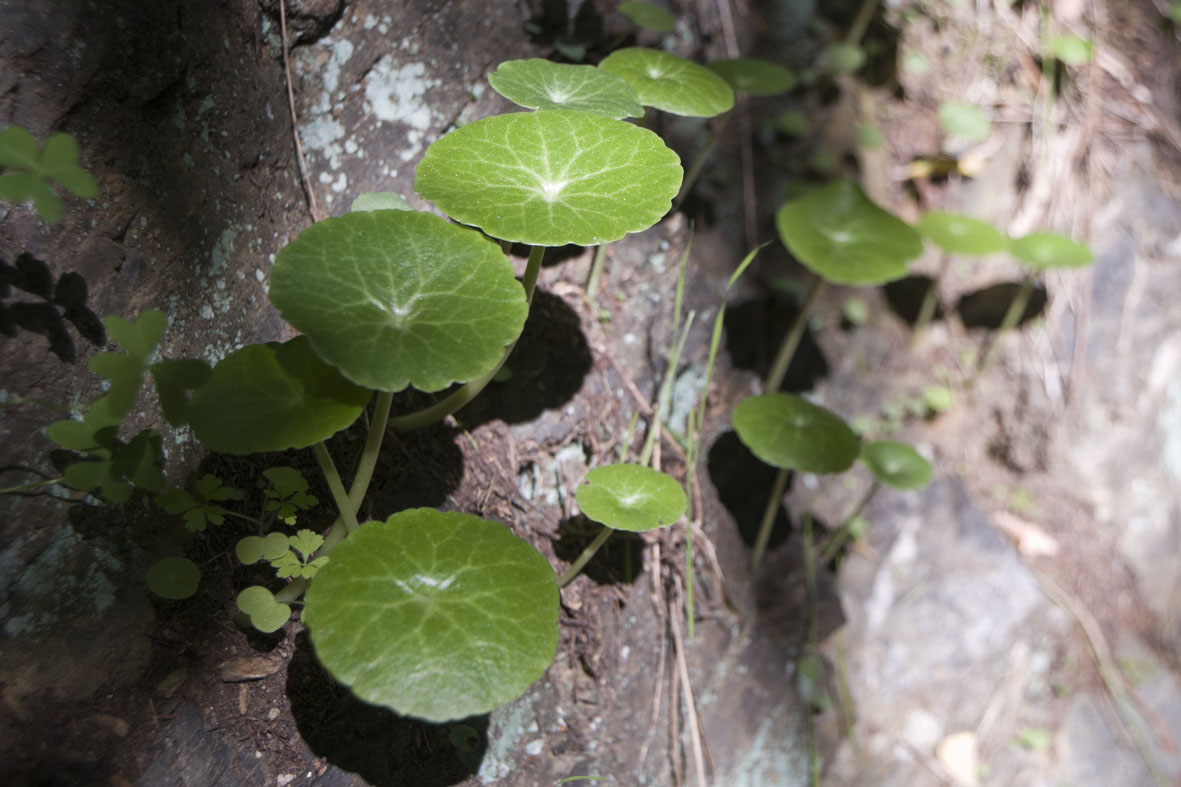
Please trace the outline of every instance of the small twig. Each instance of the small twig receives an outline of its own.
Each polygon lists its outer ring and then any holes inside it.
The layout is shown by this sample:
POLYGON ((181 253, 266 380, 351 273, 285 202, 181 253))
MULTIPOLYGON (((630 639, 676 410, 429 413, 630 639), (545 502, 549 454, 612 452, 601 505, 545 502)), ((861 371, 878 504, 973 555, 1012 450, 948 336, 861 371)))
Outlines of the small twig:
MULTIPOLYGON (((677 662, 679 680, 684 697, 684 705, 698 786, 707 787, 709 783, 706 778, 706 756, 693 693, 684 652, 679 615, 670 613, 668 617, 671 626, 675 657, 677 662)), ((672 576, 678 602, 682 600, 683 593, 679 576, 674 572, 672 576)))
POLYGON ((292 123, 292 128, 297 157, 297 163, 308 204, 310 214, 313 222, 318 222, 322 217, 316 200, 303 151, 296 112, 287 42, 286 9, 286 0, 279 1, 282 55, 289 107, 292 123))
MULTIPOLYGON (((640 750, 637 772, 642 772, 643 768, 655 730, 662 693, 667 649, 667 637, 661 636, 660 641, 660 649, 658 661, 658 671, 655 682, 648 729, 644 742, 640 750)), ((655 541, 652 545, 654 552, 651 564, 657 568, 651 574, 652 584, 652 602, 658 615, 664 612, 666 600, 663 594, 660 566, 660 543, 655 541)))

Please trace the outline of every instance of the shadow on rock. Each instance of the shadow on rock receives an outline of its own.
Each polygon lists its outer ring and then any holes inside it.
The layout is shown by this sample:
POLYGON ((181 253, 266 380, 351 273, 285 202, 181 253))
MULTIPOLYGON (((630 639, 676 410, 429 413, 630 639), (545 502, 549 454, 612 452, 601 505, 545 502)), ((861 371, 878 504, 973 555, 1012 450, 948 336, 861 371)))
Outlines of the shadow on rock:
MULTIPOLYGON (((913 275, 885 284, 882 289, 887 303, 891 311, 908 325, 914 327, 918 319, 923 301, 933 281, 931 277, 920 275, 913 275)), ((937 305, 932 319, 943 319, 945 315, 941 306, 937 305)))
MULTIPOLYGON (((635 582, 641 571, 644 542, 640 534, 627 531, 615 531, 581 571, 599 585, 614 584, 629 584, 635 582)), ((573 563, 600 532, 602 525, 583 516, 577 516, 559 523, 558 540, 553 543, 556 556, 567 563, 573 563)))
MULTIPOLYGON (((744 302, 728 307, 725 314, 726 347, 735 368, 753 371, 761 377, 766 376, 782 341, 799 311, 797 306, 779 299, 766 298, 744 302)), ((790 364, 780 391, 801 392, 811 389, 819 379, 826 375, 829 367, 818 345, 806 331, 790 364)))
POLYGON ((509 379, 492 383, 469 405, 458 412, 455 417, 468 430, 493 419, 500 419, 510 424, 523 423, 535 420, 544 410, 560 408, 575 396, 592 366, 593 360, 577 314, 560 297, 538 290, 535 294, 530 314, 524 330, 505 366, 509 379))
MULTIPOLYGON (((956 309, 965 328, 977 328, 996 329, 1000 327, 1006 312, 1020 289, 1020 283, 1002 283, 966 294, 957 302, 956 309)), ((1044 312, 1047 302, 1047 293, 1043 286, 1035 285, 1018 325, 1024 324, 1036 318, 1044 312)))
MULTIPOLYGON (((574 244, 568 244, 563 246, 547 248, 543 258, 542 267, 547 268, 557 266, 571 259, 577 258, 585 252, 587 247, 574 244)), ((532 250, 528 244, 517 243, 512 245, 511 250, 512 254, 522 258, 527 258, 532 250)))
MULTIPOLYGON (((707 462, 708 471, 722 504, 735 520, 740 536, 749 548, 754 545, 766 504, 768 492, 773 485, 778 470, 766 464, 753 455, 740 440, 735 431, 727 431, 718 437, 709 451, 707 462)), ((774 523, 767 548, 771 549, 783 542, 791 531, 790 520, 781 505, 774 523)), ((789 480, 788 490, 794 481, 794 474, 789 480)))
POLYGON ((375 481, 370 496, 373 501, 372 511, 366 513, 376 519, 384 519, 397 511, 422 507, 437 508, 443 506, 451 493, 458 489, 464 472, 464 460, 462 452, 454 442, 459 431, 439 423, 426 428, 403 433, 392 433, 387 435, 374 477, 375 481))
MULTIPOLYGON (((462 782, 478 771, 487 747, 488 714, 444 724, 433 724, 401 716, 389 710, 362 702, 329 675, 319 663, 306 631, 296 636, 296 648, 289 665, 286 690, 299 734, 316 755, 324 758, 336 768, 358 774, 373 787, 445 787, 462 782)), ((331 770, 315 783, 339 783, 339 779, 329 779, 331 770)))

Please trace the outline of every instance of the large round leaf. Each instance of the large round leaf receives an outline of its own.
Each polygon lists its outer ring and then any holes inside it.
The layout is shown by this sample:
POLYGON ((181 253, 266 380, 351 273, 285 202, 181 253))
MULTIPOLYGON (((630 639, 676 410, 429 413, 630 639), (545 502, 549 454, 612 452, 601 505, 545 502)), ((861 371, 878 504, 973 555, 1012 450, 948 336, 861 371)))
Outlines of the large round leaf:
POLYGON ((909 490, 922 488, 930 481, 932 469, 929 463, 912 447, 904 443, 888 441, 878 441, 865 444, 861 450, 861 457, 876 479, 882 483, 898 489, 909 490))
POLYGON ((733 412, 732 421, 740 439, 759 459, 777 468, 817 473, 837 473, 848 469, 859 456, 858 438, 843 420, 828 410, 791 394, 775 393, 750 397, 742 401, 733 412))
POLYGON ((677 155, 654 133, 625 122, 583 112, 555 110, 501 115, 480 120, 447 134, 428 149, 417 169, 415 190, 457 221, 477 226, 495 238, 541 246, 604 244, 651 226, 667 213, 684 175, 677 155))
POLYGON ((340 543, 308 589, 303 617, 321 663, 360 698, 434 723, 485 713, 523 693, 550 665, 557 647, 558 592, 552 567, 535 549, 499 524, 461 513, 416 509, 394 514, 388 521, 365 524, 340 543))
POLYGON ((623 48, 615 51, 600 62, 599 68, 622 77, 635 89, 641 104, 674 114, 693 117, 712 117, 728 111, 734 104, 733 90, 722 77, 705 67, 668 53, 646 48, 623 48))
POLYGON ((347 214, 315 223, 280 252, 271 275, 270 299, 291 324, 308 336, 317 354, 358 385, 386 391, 399 391, 410 385, 424 391, 438 391, 456 382, 466 382, 482 376, 500 360, 505 347, 520 335, 527 311, 523 288, 515 278, 511 264, 494 242, 432 214, 409 211, 380 210, 347 214))
POLYGON ((596 468, 587 473, 584 484, 578 488, 576 497, 579 507, 586 516, 612 529, 639 532, 673 524, 681 517, 687 507, 686 498, 681 485, 668 475, 648 467, 634 464, 618 464, 596 468))
POLYGON ((926 213, 917 224, 918 229, 940 247, 949 252, 974 256, 983 256, 1003 251, 1008 244, 1007 238, 990 223, 958 214, 937 212, 926 213))
POLYGON ((723 78, 735 91, 755 96, 765 96, 781 94, 791 90, 796 85, 796 80, 792 72, 780 65, 758 58, 738 58, 734 59, 714 61, 708 64, 708 68, 723 78))
POLYGON ((349 382, 314 353, 307 338, 300 336, 284 344, 274 343, 250 345, 232 353, 215 366, 207 382, 194 391, 188 407, 189 422, 198 439, 211 450, 238 455, 306 447, 326 439, 354 422, 372 396, 372 391, 349 382))
POLYGON ((1089 264, 1094 260, 1090 248, 1057 234, 1049 233, 1034 233, 1011 241, 1010 249, 1012 254, 1029 267, 1039 270, 1062 267, 1080 267, 1089 264))
POLYGON ((590 112, 614 119, 642 116, 645 111, 638 101, 635 90, 622 78, 588 65, 561 64, 538 58, 502 62, 496 71, 488 75, 489 84, 501 95, 521 106, 533 109, 561 109, 590 112))
POLYGON ((781 240, 797 259, 816 274, 829 282, 848 285, 877 285, 905 277, 908 263, 922 252, 921 238, 915 230, 897 217, 874 204, 855 183, 841 180, 785 203, 777 213, 776 222, 781 240))

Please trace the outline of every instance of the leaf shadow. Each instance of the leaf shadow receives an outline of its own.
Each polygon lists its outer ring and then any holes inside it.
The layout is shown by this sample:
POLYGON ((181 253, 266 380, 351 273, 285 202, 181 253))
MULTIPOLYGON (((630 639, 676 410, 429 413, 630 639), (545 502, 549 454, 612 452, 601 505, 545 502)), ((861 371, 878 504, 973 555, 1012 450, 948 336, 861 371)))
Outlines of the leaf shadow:
POLYGON ((463 782, 478 771, 488 746, 489 715, 485 714, 449 723, 436 724, 402 716, 388 709, 363 702, 327 673, 317 659, 308 632, 302 631, 295 637, 295 649, 288 666, 286 692, 299 733, 311 750, 337 768, 357 774, 374 787, 445 787, 463 782))
MULTIPOLYGON (((917 322, 925 296, 934 281, 931 277, 916 274, 885 284, 882 288, 886 302, 891 311, 909 326, 914 327, 917 322)), ((932 320, 944 319, 945 315, 941 305, 937 304, 932 320)))
POLYGON ((49 341, 49 350, 63 362, 74 363, 77 356, 75 344, 68 327, 72 325, 77 333, 93 345, 100 347, 106 344, 105 329, 101 321, 86 305, 88 290, 84 278, 76 272, 65 272, 55 282, 48 264, 27 252, 22 252, 12 265, 0 257, 0 334, 13 338, 19 330, 40 334, 49 341), (14 289, 37 298, 40 302, 16 300, 10 302, 14 289))
MULTIPOLYGON (((634 583, 641 573, 644 542, 641 534, 629 531, 615 530, 581 572, 600 585, 634 583)), ((578 515, 561 521, 558 528, 558 537, 554 544, 555 556, 568 563, 572 563, 599 533, 603 526, 582 515, 578 515)))
MULTIPOLYGON (((1002 323, 1005 314, 1021 287, 1019 283, 1001 283, 966 294, 960 298, 955 307, 961 321, 966 328, 975 328, 998 329, 1002 323)), ((1041 284, 1035 286, 1023 313, 1017 324, 1021 326, 1043 314, 1047 303, 1047 292, 1041 284)))
MULTIPOLYGON (((723 432, 714 442, 707 456, 707 469, 720 501, 735 521, 740 537, 749 548, 754 546, 766 504, 768 491, 773 486, 778 470, 759 460, 741 441, 734 430, 723 432)), ((786 540, 792 529, 791 521, 781 505, 773 525, 768 547, 772 549, 786 540)), ((793 473, 789 478, 788 490, 795 481, 793 473)))
POLYGON ((512 424, 533 421, 545 411, 560 408, 577 394, 592 366, 593 360, 577 313, 558 296, 539 290, 535 294, 530 314, 523 332, 506 364, 510 377, 502 382, 494 381, 469 405, 458 412, 455 417, 463 427, 470 429, 496 418, 512 424))
MULTIPOLYGON (((779 346, 799 311, 798 306, 778 298, 766 297, 743 302, 727 307, 725 316, 726 346, 734 367, 754 372, 761 377, 766 377, 779 346)), ((779 390, 797 393, 811 389, 830 369, 818 344, 812 337, 810 331, 806 331, 792 360, 779 390)))

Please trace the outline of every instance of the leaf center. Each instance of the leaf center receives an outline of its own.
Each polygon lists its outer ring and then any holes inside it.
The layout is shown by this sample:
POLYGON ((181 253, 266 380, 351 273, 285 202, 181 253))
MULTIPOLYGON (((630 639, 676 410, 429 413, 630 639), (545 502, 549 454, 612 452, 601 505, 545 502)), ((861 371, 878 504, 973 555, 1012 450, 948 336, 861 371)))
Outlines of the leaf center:
POLYGON ((540 184, 540 193, 547 202, 553 202, 557 200, 565 186, 567 185, 568 181, 555 181, 557 182, 542 181, 540 184))

